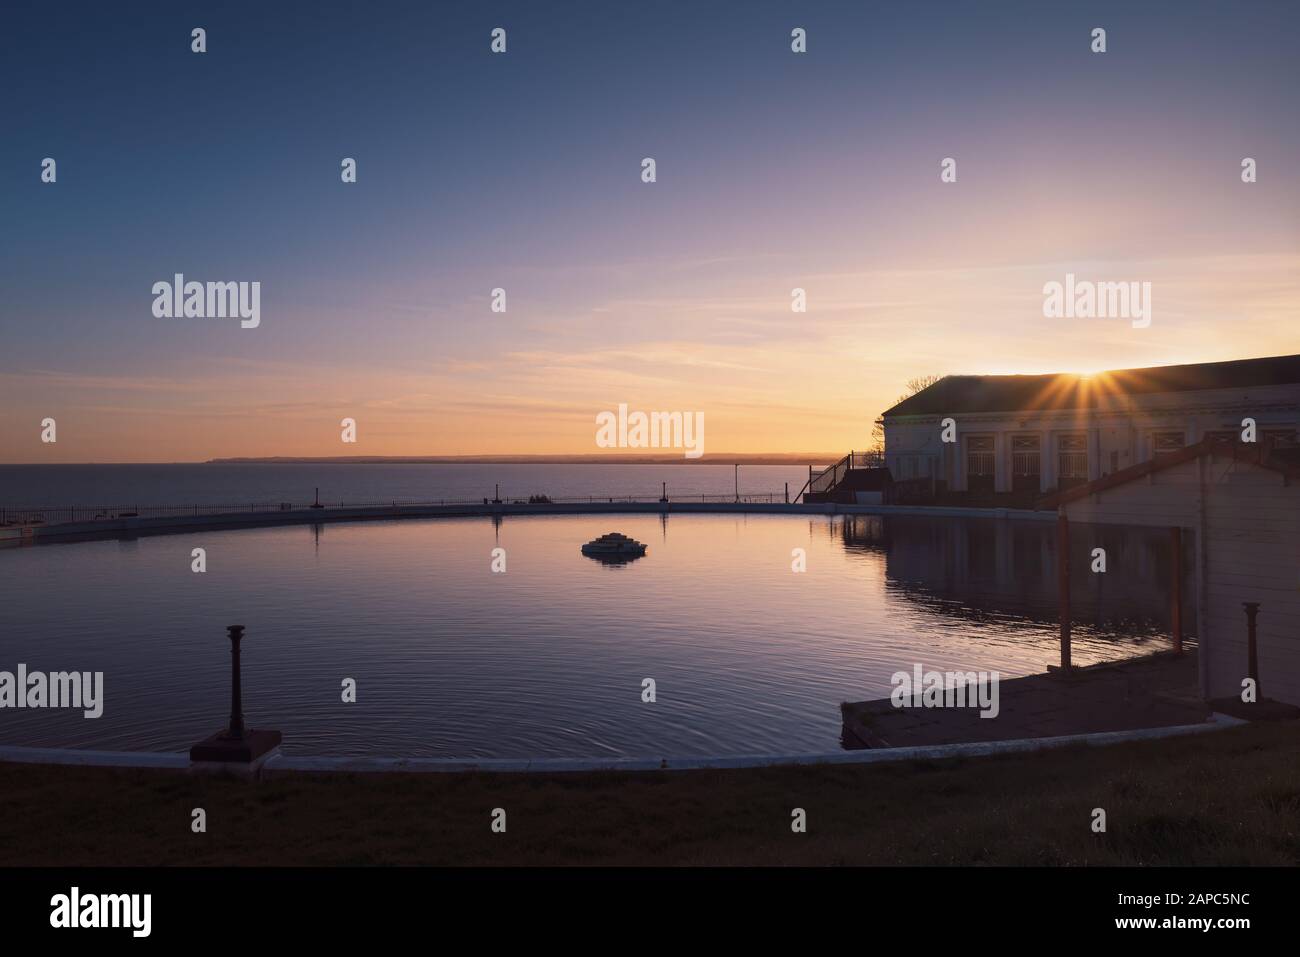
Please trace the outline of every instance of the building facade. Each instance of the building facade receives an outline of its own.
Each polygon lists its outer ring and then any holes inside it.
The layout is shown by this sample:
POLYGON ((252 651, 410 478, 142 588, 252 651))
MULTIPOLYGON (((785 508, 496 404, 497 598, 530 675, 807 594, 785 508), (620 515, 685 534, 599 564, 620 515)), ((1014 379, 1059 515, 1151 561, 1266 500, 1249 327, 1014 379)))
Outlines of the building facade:
POLYGON ((959 493, 1018 494, 1022 499, 1080 485, 1210 438, 1241 439, 1244 420, 1253 420, 1256 441, 1272 444, 1294 443, 1300 433, 1300 355, 1193 365, 1121 370, 1088 377, 1069 375, 1019 376, 948 376, 883 413, 886 462, 895 483, 931 483, 936 490, 959 493))

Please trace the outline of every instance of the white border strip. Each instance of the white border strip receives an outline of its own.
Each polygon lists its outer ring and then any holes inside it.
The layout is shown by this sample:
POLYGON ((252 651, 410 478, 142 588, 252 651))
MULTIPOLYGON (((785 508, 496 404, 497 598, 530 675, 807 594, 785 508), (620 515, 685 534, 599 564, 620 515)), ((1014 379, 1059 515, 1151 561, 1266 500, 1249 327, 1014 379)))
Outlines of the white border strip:
POLYGON ((139 768, 185 769, 189 767, 189 757, 187 752, 169 753, 125 751, 101 751, 55 748, 37 748, 13 746, 0 746, 0 762, 61 765, 139 768))
MULTIPOLYGON (((1079 745, 1100 746, 1223 730, 1249 722, 1216 712, 1205 722, 1198 724, 1024 739, 806 754, 777 754, 710 757, 590 759, 486 759, 347 757, 297 757, 280 754, 268 758, 260 770, 261 776, 310 772, 341 773, 445 772, 522 773, 728 769, 786 766, 870 764, 1021 753, 1079 745)), ((186 770, 191 767, 187 753, 122 752, 0 746, 0 762, 186 770)))

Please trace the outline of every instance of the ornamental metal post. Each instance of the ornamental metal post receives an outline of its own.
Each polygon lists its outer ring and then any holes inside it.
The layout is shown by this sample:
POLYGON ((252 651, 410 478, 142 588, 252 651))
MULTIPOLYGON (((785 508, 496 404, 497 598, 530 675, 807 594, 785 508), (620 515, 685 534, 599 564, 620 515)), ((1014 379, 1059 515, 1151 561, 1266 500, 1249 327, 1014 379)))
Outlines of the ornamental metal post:
POLYGON ((192 746, 190 750, 191 767, 198 769, 232 769, 245 773, 256 773, 266 758, 277 750, 282 740, 280 731, 246 727, 242 710, 241 641, 245 629, 244 625, 231 625, 226 627, 231 644, 231 706, 228 726, 192 746))
POLYGON ((244 724, 242 710, 240 644, 245 629, 244 625, 232 625, 227 627, 228 634, 231 641, 231 662, 232 672, 231 695, 231 713, 227 736, 238 741, 244 738, 244 724))
POLYGON ((1182 614, 1182 529, 1174 526, 1171 530, 1171 577, 1172 581, 1171 594, 1171 634, 1174 651, 1180 655, 1183 651, 1182 614))
POLYGON ((1256 618, 1261 603, 1255 602, 1242 602, 1247 618, 1247 641, 1248 663, 1248 675, 1254 684, 1256 701, 1262 701, 1263 696, 1260 690, 1259 673, 1257 654, 1257 627, 1256 618))
POLYGON ((1058 594, 1061 668, 1068 671, 1071 667, 1071 643, 1070 620, 1071 616, 1070 597, 1070 574, 1069 557, 1070 541, 1068 516, 1063 508, 1058 513, 1057 559, 1058 563, 1058 594))

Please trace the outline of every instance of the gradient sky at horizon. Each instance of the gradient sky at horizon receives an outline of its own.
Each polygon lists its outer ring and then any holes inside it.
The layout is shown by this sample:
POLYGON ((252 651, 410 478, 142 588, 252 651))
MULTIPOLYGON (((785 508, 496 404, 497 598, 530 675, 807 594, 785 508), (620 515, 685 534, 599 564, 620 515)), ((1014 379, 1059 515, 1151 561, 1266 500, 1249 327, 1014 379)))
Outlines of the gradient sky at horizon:
POLYGON ((480 3, 64 5, 11 11, 0 34, 0 332, 0 462, 180 461, 244 455, 595 453, 595 414, 618 408, 705 412, 707 452, 825 452, 866 446, 874 419, 915 375, 1079 371, 1300 353, 1299 3, 1173 3, 480 3), (1152 282, 1153 324, 1142 330, 1123 320, 1043 319, 1043 284, 1070 272, 1082 279, 1152 282), (234 319, 155 319, 151 286, 180 272, 188 279, 261 281, 262 327, 243 331, 234 319), (489 30, 508 29, 509 53, 489 53, 489 30), (808 29, 808 54, 789 52, 791 27, 808 29), (939 183, 939 160, 957 158, 958 183, 939 183), (190 53, 191 27, 206 27, 209 53, 190 53), (341 184, 339 161, 356 157, 360 182, 341 184), (1239 181, 1243 156, 1259 160, 1259 183, 1239 181), (1092 27, 1108 29, 1108 53, 1089 52, 1092 27), (359 443, 340 443, 342 417, 358 420, 359 443), (39 183, 43 157, 58 160, 58 184, 39 183), (640 182, 641 157, 657 159, 658 183, 640 182), (58 420, 58 443, 39 442, 43 417, 58 420), (808 313, 790 312, 790 289, 807 289, 808 313), (508 313, 490 312, 490 290, 507 289, 508 313))

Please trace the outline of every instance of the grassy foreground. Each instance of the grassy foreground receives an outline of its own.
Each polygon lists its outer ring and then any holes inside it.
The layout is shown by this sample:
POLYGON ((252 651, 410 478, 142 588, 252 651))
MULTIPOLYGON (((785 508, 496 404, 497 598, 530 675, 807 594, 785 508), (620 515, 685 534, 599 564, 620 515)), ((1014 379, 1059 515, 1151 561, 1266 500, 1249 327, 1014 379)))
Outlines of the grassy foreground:
POLYGON ((0 764, 0 865, 431 864, 451 865, 929 864, 1167 865, 1295 864, 1300 861, 1300 726, 1286 723, 1256 725, 1219 733, 1102 748, 1076 748, 1027 755, 876 766, 674 772, 531 775, 443 774, 300 776, 254 784, 185 773, 0 764), (507 810, 507 833, 492 834, 489 814, 496 806, 507 810), (191 810, 199 806, 207 811, 207 833, 191 832, 191 810), (807 834, 791 833, 791 809, 807 810, 807 834), (1090 825, 1096 806, 1107 811, 1107 833, 1094 834, 1090 825))

